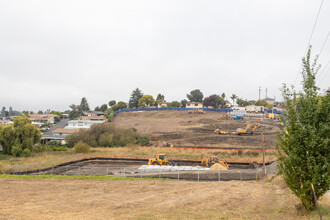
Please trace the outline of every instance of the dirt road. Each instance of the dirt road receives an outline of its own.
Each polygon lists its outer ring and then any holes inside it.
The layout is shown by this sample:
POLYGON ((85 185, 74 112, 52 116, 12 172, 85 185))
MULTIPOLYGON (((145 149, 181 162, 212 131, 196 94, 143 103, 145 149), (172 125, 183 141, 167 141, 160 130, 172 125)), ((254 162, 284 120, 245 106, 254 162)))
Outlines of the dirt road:
MULTIPOLYGON (((166 219, 280 219, 296 219, 298 214, 293 205, 297 200, 282 183, 271 183, 266 181, 250 182, 231 181, 227 182, 199 182, 177 181, 145 180, 88 180, 66 179, 0 179, 1 196, 0 201, 0 219, 166 219)), ((304 219, 303 215, 298 218, 304 219)))
POLYGON ((208 112, 205 114, 189 114, 185 111, 153 111, 149 112, 142 112, 120 113, 113 121, 116 126, 128 128, 134 128, 143 133, 149 134, 152 140, 152 144, 155 145, 158 140, 169 142, 175 146, 202 146, 225 147, 240 147, 261 148, 261 133, 264 133, 264 145, 268 148, 274 148, 277 140, 276 136, 280 131, 278 122, 270 119, 258 120, 255 118, 246 118, 243 120, 218 120, 219 113, 212 112, 208 112), (234 134, 228 135, 217 135, 212 132, 217 128, 221 128, 232 133, 238 128, 243 128, 250 123, 260 123, 261 125, 256 130, 255 134, 250 136, 239 136, 234 134))

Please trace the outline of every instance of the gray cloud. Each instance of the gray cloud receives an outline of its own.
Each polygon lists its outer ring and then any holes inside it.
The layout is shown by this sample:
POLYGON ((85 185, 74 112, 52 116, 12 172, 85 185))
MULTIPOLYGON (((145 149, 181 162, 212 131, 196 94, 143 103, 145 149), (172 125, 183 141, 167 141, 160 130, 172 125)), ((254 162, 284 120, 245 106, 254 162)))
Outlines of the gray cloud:
MULTIPOLYGON (((63 110, 73 103, 78 103, 84 95, 92 107, 106 103, 112 99, 128 101, 131 91, 138 86, 144 93, 156 96, 159 93, 163 93, 168 101, 183 99, 192 90, 198 88, 202 90, 205 96, 225 92, 228 96, 234 93, 243 98, 250 99, 257 99, 259 85, 263 89, 268 88, 268 96, 280 98, 279 88, 282 83, 293 84, 298 73, 302 57, 306 48, 320 2, 315 1, 182 1, 131 1, 0 1, 0 105, 22 110, 55 109, 63 110)), ((327 34, 330 30, 330 5, 325 1, 312 41, 314 55, 319 52, 327 34)), ((322 52, 319 62, 324 65, 330 60, 330 41, 322 52)), ((322 89, 329 87, 329 72, 321 84, 322 89)))

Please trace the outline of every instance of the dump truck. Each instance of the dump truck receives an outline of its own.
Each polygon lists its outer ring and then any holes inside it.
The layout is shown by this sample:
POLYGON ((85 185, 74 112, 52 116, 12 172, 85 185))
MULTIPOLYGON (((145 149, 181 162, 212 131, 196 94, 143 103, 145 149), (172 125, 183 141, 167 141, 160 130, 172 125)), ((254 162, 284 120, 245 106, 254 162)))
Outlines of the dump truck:
POLYGON ((149 159, 148 164, 149 165, 158 165, 163 166, 161 165, 170 166, 174 166, 174 162, 170 160, 166 159, 164 154, 157 154, 159 155, 155 155, 155 157, 151 159, 149 159))

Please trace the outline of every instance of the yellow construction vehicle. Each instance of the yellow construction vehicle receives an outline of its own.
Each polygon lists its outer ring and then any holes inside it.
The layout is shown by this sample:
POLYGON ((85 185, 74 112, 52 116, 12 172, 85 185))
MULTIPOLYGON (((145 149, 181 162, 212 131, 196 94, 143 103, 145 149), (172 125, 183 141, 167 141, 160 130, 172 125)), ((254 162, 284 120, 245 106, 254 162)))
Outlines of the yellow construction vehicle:
POLYGON ((216 163, 218 163, 222 165, 227 168, 229 168, 229 164, 227 164, 227 163, 223 161, 219 161, 218 157, 216 156, 207 156, 204 154, 202 154, 202 158, 201 165, 205 166, 210 167, 216 163))
POLYGON ((192 110, 188 110, 189 115, 190 114, 194 113, 199 114, 205 114, 205 111, 202 109, 194 109, 192 110))
POLYGON ((230 133, 229 132, 225 131, 220 128, 219 129, 215 129, 214 132, 216 134, 226 135, 230 133))
POLYGON ((166 159, 164 154, 157 154, 159 155, 155 155, 155 158, 149 159, 148 164, 149 165, 160 165, 160 166, 164 165, 169 166, 173 166, 174 164, 173 162, 167 159, 166 159))
POLYGON ((236 134, 239 135, 246 134, 244 135, 248 135, 252 134, 251 135, 255 132, 256 128, 260 126, 260 123, 257 123, 253 124, 249 124, 244 128, 246 129, 240 128, 239 127, 236 131, 236 134))
POLYGON ((222 120, 226 119, 230 119, 231 117, 230 113, 221 113, 217 119, 222 119, 222 120))

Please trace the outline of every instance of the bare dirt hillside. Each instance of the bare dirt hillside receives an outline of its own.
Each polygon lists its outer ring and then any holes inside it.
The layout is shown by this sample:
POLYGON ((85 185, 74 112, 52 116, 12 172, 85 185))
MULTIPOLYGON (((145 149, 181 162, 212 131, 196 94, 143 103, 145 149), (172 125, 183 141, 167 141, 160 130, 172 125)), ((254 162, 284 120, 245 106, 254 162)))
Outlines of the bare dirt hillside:
POLYGON ((66 179, 10 179, 0 179, 1 196, 0 201, 0 219, 298 219, 308 219, 304 216, 299 216, 293 204, 298 201, 286 187, 265 181, 255 182, 240 182, 236 181, 222 182, 197 182, 150 180, 88 180, 66 179))
POLYGON ((205 114, 189 114, 185 111, 153 111, 149 112, 142 112, 120 113, 113 121, 116 126, 121 127, 137 129, 139 132, 148 134, 151 136, 152 144, 155 145, 159 141, 164 141, 169 142, 175 146, 193 146, 228 147, 238 147, 261 148, 262 132, 264 135, 264 145, 268 148, 274 148, 277 140, 276 136, 280 131, 278 121, 269 119, 259 120, 255 118, 246 118, 243 120, 218 120, 219 113, 212 112, 208 112, 205 114), (221 128, 232 133, 238 128, 243 128, 250 123, 259 123, 261 124, 256 130, 255 134, 246 136, 239 136, 234 134, 226 135, 217 135, 213 133, 216 128, 221 128))

